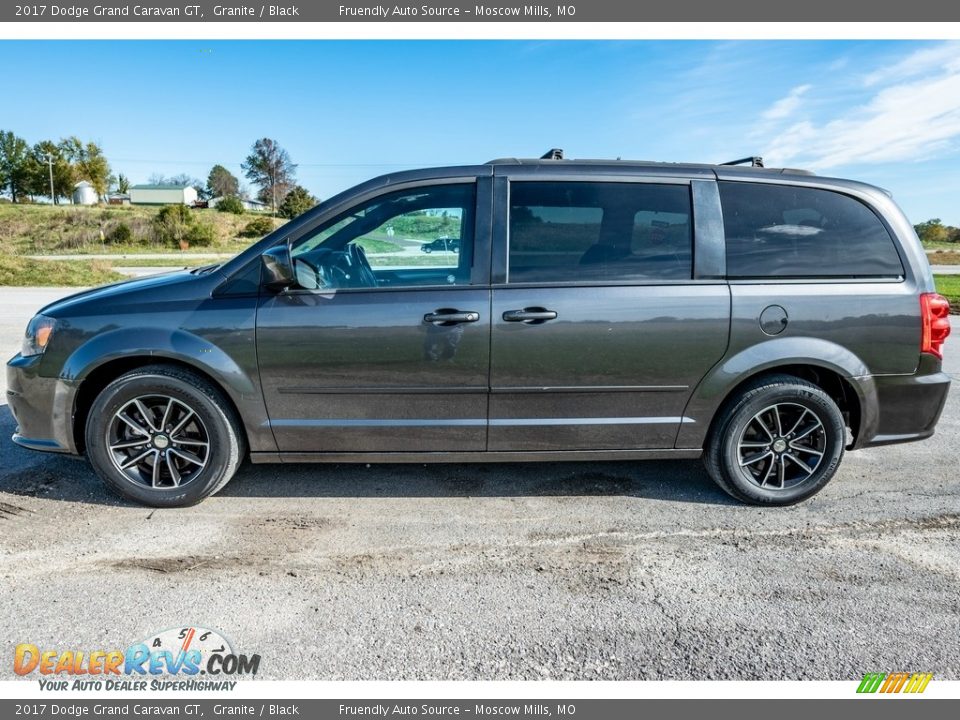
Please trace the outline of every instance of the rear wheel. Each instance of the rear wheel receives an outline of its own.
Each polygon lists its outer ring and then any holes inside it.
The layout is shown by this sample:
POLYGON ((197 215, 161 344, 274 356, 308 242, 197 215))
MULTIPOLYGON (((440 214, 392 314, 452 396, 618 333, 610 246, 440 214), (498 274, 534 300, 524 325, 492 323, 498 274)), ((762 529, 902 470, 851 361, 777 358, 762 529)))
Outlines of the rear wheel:
POLYGON ((85 434, 87 454, 94 468, 111 488, 125 497, 154 507, 174 507, 194 504, 218 491, 233 476, 243 456, 243 438, 239 425, 222 393, 201 376, 176 367, 157 365, 133 370, 110 383, 95 400, 90 412, 85 434))
POLYGON ((845 440, 845 428, 842 415, 834 400, 816 385, 792 376, 769 376, 748 387, 722 409, 708 441, 704 460, 709 474, 722 489, 741 501, 763 505, 787 505, 802 501, 820 491, 834 475, 842 459, 845 440))

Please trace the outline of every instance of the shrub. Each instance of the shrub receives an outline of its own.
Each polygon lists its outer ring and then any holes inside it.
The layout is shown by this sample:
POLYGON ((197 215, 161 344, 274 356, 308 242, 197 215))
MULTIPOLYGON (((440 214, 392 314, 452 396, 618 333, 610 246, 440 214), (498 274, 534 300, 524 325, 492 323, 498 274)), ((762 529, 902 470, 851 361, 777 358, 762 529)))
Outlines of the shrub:
POLYGON ((162 223, 182 223, 189 224, 192 219, 189 209, 184 205, 167 205, 160 208, 157 217, 157 222, 162 223))
POLYGON ((226 212, 238 215, 242 215, 245 210, 242 200, 235 196, 224 196, 216 205, 216 209, 221 212, 226 212))
POLYGON ((180 247, 185 240, 193 225, 193 219, 188 208, 182 205, 167 205, 160 209, 153 223, 155 232, 159 241, 164 244, 180 247))
POLYGON ((216 239, 215 229, 212 225, 204 223, 194 223, 187 232, 184 238, 192 247, 206 247, 214 244, 216 239))
POLYGON ((107 241, 112 244, 130 244, 132 241, 133 233, 129 225, 124 222, 120 222, 106 236, 107 241))
POLYGON ((292 219, 305 212, 317 204, 317 199, 312 196, 306 189, 298 185, 292 188, 286 195, 278 209, 281 216, 287 218, 292 219))
POLYGON ((274 227, 273 221, 268 217, 261 216, 254 219, 249 222, 240 233, 240 237, 253 238, 259 238, 273 231, 274 227))

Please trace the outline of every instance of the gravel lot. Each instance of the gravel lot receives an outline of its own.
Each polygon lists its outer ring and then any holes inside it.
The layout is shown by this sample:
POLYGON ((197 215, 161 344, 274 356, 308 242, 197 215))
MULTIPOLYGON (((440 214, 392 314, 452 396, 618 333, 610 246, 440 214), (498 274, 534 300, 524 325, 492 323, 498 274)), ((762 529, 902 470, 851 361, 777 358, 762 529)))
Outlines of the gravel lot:
MULTIPOLYGON (((698 462, 397 466, 245 466, 223 493, 191 509, 154 511, 129 504, 107 493, 86 462, 26 452, 7 441, 15 426, 6 404, 0 405, 0 631, 8 658, 19 641, 74 650, 123 647, 161 629, 193 623, 221 630, 241 652, 260 654, 263 679, 857 679, 866 671, 930 671, 940 679, 960 679, 960 454, 957 445, 960 405, 954 389, 935 438, 923 443, 848 454, 839 474, 823 493, 799 507, 769 511, 735 504, 713 485, 698 462)), ((2 288, 0 294, 0 351, 6 359, 16 351, 25 321, 42 303, 68 291, 2 288)), ((946 351, 954 378, 960 373, 960 343, 953 337, 946 351)), ((12 676, 11 664, 3 662, 0 677, 12 676)))

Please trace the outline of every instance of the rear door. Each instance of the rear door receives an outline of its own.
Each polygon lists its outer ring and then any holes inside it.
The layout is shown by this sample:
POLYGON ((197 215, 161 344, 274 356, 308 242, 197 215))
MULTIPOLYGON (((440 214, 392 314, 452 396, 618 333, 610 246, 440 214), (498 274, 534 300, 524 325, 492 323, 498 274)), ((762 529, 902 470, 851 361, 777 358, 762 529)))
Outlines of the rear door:
POLYGON ((706 242, 695 268, 695 197, 709 196, 701 223, 704 235, 721 242, 715 182, 669 178, 597 180, 569 178, 545 179, 507 172, 496 183, 497 217, 507 218, 495 231, 492 324, 490 422, 487 448, 492 451, 539 451, 672 448, 681 423, 693 422, 682 414, 689 395, 708 369, 723 356, 728 340, 730 303, 718 249, 706 242))

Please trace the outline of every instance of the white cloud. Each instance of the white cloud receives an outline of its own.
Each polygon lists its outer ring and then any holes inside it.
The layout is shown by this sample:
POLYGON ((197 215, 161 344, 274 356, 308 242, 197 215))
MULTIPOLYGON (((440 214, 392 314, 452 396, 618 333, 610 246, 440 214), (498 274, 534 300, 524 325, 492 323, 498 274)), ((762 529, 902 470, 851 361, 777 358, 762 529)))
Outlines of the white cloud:
POLYGON ((899 61, 869 73, 864 77, 864 84, 869 87, 913 77, 935 71, 945 67, 951 67, 956 70, 960 65, 960 42, 946 42, 935 46, 915 51, 899 61))
POLYGON ((793 88, 787 95, 776 102, 761 115, 765 120, 777 120, 794 115, 801 106, 801 100, 803 95, 810 90, 811 85, 805 84, 793 88))
MULTIPOLYGON (((794 120, 786 124, 780 121, 773 127, 759 127, 766 140, 764 154, 770 165, 793 165, 818 170, 847 165, 922 160, 951 147, 960 137, 960 43, 945 43, 912 54, 893 64, 870 73, 867 83, 871 94, 858 105, 832 117, 818 120, 797 111, 801 105, 799 95, 789 103, 798 87, 763 114, 764 119, 794 120), (786 105, 788 112, 770 116, 781 104, 786 105)), ((839 99, 829 97, 829 90, 818 84, 817 93, 828 101, 839 99)), ((836 90, 837 94, 849 92, 847 88, 836 90)))

